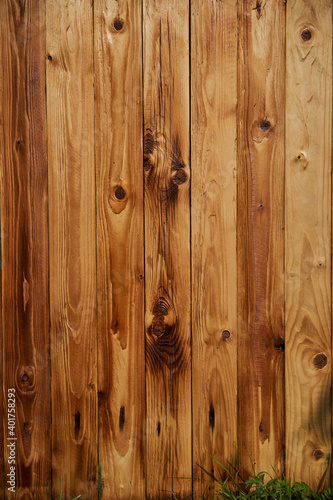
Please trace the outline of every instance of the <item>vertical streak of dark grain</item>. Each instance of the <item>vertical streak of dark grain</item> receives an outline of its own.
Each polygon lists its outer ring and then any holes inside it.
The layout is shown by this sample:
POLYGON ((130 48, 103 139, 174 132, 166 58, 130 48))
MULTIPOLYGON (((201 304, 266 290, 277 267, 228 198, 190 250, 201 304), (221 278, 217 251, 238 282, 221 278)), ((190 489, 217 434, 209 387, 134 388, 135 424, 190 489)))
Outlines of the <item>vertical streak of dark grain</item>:
POLYGON ((239 14, 238 71, 238 336, 238 389, 239 393, 238 424, 239 457, 241 470, 245 475, 252 473, 248 453, 256 464, 256 470, 268 470, 272 461, 279 472, 284 468, 283 450, 285 437, 284 420, 284 352, 275 348, 284 337, 284 239, 283 235, 284 213, 284 112, 285 30, 285 12, 283 0, 262 4, 260 12, 252 9, 250 1, 240 2, 238 6, 239 14))
MULTIPOLYGON (((14 388, 16 395, 16 496, 41 499, 50 497, 50 404, 49 381, 48 292, 47 181, 46 130, 45 74, 45 49, 44 0, 29 2, 3 1, 0 6, 1 32, 1 60, 2 70, 1 89, 1 229, 3 272, 2 278, 3 342, 4 401, 7 401, 7 388, 14 388)), ((9 474, 8 461, 8 448, 5 447, 5 473, 9 474)), ((8 436, 5 428, 5 442, 8 436)), ((5 408, 5 426, 7 421, 5 408)))

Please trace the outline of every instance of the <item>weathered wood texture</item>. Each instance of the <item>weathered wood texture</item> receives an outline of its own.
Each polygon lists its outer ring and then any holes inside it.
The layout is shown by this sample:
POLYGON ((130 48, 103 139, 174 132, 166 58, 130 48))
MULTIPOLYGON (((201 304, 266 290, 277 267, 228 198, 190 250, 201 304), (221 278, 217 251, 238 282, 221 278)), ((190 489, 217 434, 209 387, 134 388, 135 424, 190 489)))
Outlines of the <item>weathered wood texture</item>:
POLYGON ((147 473, 147 499, 172 498, 172 493, 182 498, 191 498, 191 352, 190 281, 190 213, 189 190, 190 179, 189 64, 189 6, 187 0, 174 0, 167 2, 160 0, 144 0, 143 11, 144 133, 145 213, 145 253, 146 349, 147 473))
POLYGON ((46 6, 47 108, 48 140, 49 204, 50 282, 52 433, 52 496, 59 497, 61 480, 64 499, 71 498, 79 494, 83 497, 97 498, 98 435, 97 416, 97 332, 96 309, 95 200, 93 59, 93 10, 90 2, 59 0, 47 0, 46 6))
POLYGON ((193 497, 200 499, 214 493, 216 485, 201 468, 219 476, 218 467, 209 454, 221 461, 232 460, 235 454, 237 439, 237 271, 236 248, 236 125, 237 83, 237 10, 235 0, 229 0, 223 3, 212 0, 204 2, 193 1, 191 8, 191 129, 192 147, 191 161, 192 265, 192 310, 193 354, 192 358, 193 418, 193 497))
POLYGON ((251 0, 238 2, 239 13, 238 91, 238 282, 238 435, 240 467, 245 476, 253 472, 248 454, 256 464, 256 470, 271 470, 271 462, 279 472, 283 469, 284 425, 284 330, 283 325, 284 285, 284 111, 285 43, 285 6, 283 0, 271 2, 257 2, 255 9, 251 0))
POLYGON ((44 1, 37 0, 32 2, 4 1, 0 3, 1 49, 1 147, 1 236, 3 271, 2 282, 4 292, 2 300, 3 342, 3 389, 5 437, 5 474, 9 473, 8 459, 9 455, 7 425, 7 400, 8 388, 14 388, 16 397, 16 423, 15 427, 16 447, 16 498, 43 499, 50 496, 51 463, 50 428, 50 396, 48 324, 48 260, 46 119, 45 84, 45 46, 44 1))
POLYGON ((1 49, 0 104, 0 176, 2 284, 0 339, 2 380, 0 392, 0 442, 0 495, 8 499, 7 390, 16 389, 16 498, 59 499, 97 499, 103 485, 103 499, 117 500, 215 498, 214 477, 227 477, 211 456, 224 464, 237 458, 243 477, 252 473, 249 453, 257 470, 276 470, 315 487, 327 468, 326 484, 333 483, 331 369, 332 275, 331 255, 332 43, 332 0, 4 0, 0 2, 1 49), (103 482, 98 486, 98 464, 103 482))
MULTIPOLYGON (((331 443, 331 227, 331 194, 332 82, 332 2, 327 0, 288 0, 287 8, 286 83, 286 310, 286 338, 287 346, 286 371, 286 470, 295 473, 296 477, 316 484, 328 465, 327 460, 332 448, 331 443)), ((329 473, 325 479, 329 483, 329 473)))
POLYGON ((143 254, 144 246, 143 223, 142 118, 142 89, 141 2, 136 0, 97 0, 94 5, 95 11, 95 58, 97 225, 98 313, 99 354, 98 358, 99 424, 99 460, 102 465, 105 497, 121 499, 144 498, 145 490, 144 418, 145 400, 144 309, 144 267, 143 254))

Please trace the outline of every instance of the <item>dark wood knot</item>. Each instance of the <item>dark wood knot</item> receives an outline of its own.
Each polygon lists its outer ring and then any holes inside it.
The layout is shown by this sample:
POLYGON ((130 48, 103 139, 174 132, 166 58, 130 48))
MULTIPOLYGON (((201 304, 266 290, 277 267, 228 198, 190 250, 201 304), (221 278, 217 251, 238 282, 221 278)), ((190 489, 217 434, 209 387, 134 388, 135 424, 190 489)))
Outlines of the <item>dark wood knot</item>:
POLYGON ((310 40, 312 36, 312 35, 311 31, 308 28, 304 29, 301 33, 301 38, 306 42, 310 40))
POLYGON ((184 169, 185 168, 180 168, 180 169, 176 171, 175 175, 173 177, 173 183, 177 185, 181 185, 182 184, 186 181, 187 177, 187 175, 184 169))
POLYGON ((314 366, 318 369, 323 369, 327 364, 327 356, 323 353, 319 353, 321 354, 318 354, 314 357, 313 362, 314 366))
POLYGON ((114 21, 113 26, 115 30, 116 31, 120 31, 122 30, 124 26, 124 22, 120 19, 118 18, 114 21))
POLYGON ((231 335, 229 330, 223 330, 222 334, 222 338, 225 340, 231 337, 229 336, 231 335))
POLYGON ((267 120, 266 119, 261 121, 260 126, 261 130, 265 132, 271 127, 271 123, 267 120))
POLYGON ((324 451, 321 449, 316 449, 313 453, 315 459, 318 460, 322 458, 323 458, 324 454, 324 451))
POLYGON ((126 193, 122 186, 117 186, 115 190, 115 196, 117 200, 123 200, 125 198, 126 194, 126 193))

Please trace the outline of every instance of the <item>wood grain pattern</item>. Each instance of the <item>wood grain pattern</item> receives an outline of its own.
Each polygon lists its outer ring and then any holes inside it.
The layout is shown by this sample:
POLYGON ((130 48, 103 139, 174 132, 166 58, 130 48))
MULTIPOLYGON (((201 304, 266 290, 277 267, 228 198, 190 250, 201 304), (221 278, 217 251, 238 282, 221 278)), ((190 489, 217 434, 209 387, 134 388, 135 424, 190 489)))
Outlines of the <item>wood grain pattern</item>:
POLYGON ((193 380, 193 472, 193 498, 213 497, 217 486, 201 468, 219 477, 219 468, 210 455, 225 463, 235 456, 237 441, 237 271, 236 248, 236 136, 237 72, 237 9, 235 0, 222 3, 214 0, 208 0, 201 2, 192 1, 191 9, 191 145, 191 171, 192 254, 193 380))
POLYGON ((248 453, 255 463, 257 471, 264 470, 271 472, 271 462, 279 472, 283 469, 284 424, 284 330, 283 326, 284 286, 284 243, 283 232, 284 210, 284 101, 285 7, 283 1, 265 2, 247 0, 239 3, 238 100, 238 375, 238 434, 240 467, 244 475, 252 473, 248 453))
POLYGON ((286 340, 288 347, 286 362, 286 468, 300 480, 308 481, 315 487, 327 466, 327 456, 331 451, 331 252, 331 176, 332 96, 332 0, 290 0, 287 5, 286 88, 286 340))
POLYGON ((71 498, 80 494, 84 498, 97 498, 97 444, 98 438, 97 415, 97 364, 95 218, 94 117, 93 64, 93 15, 91 2, 59 0, 48 0, 46 4, 47 100, 49 181, 50 299, 52 374, 52 495, 59 498, 61 478, 63 498, 71 498))
MULTIPOLYGON (((16 393, 16 498, 40 499, 50 497, 50 415, 48 325, 48 248, 47 225, 47 166, 46 141, 44 1, 38 0, 34 2, 4 1, 0 4, 1 47, 1 73, 7 77, 1 79, 1 148, 1 235, 3 268, 2 283, 4 292, 2 303, 4 356, 3 360, 5 417, 4 422, 6 427, 5 442, 7 446, 7 398, 8 388, 14 388, 16 393)), ((5 446, 5 474, 9 473, 9 448, 5 446)))
POLYGON ((190 222, 189 185, 190 179, 189 148, 189 6, 186 0, 145 0, 143 6, 144 127, 145 217, 145 246, 146 358, 147 464, 147 498, 152 499, 172 498, 172 491, 178 498, 191 498, 191 367, 190 266, 190 222))
POLYGON ((109 499, 139 499, 145 496, 144 412, 145 408, 144 302, 143 215, 142 126, 142 35, 141 24, 142 4, 136 0, 97 0, 94 5, 95 39, 96 137, 97 199, 98 319, 99 353, 98 371, 99 411, 99 460, 102 465, 104 484, 103 496, 109 499))

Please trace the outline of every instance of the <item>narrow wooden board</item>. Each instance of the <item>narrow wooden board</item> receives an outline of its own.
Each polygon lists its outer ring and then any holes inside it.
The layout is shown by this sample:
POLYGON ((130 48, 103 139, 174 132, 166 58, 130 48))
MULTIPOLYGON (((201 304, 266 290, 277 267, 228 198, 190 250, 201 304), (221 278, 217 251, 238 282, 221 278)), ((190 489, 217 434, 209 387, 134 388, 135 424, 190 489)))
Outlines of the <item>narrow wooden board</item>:
MULTIPOLYGON (((31 2, 1 1, 0 6, 1 53, 1 96, 0 100, 1 132, 0 136, 1 218, 1 236, 3 271, 2 278, 3 350, 3 389, 5 437, 5 473, 9 475, 9 437, 7 425, 8 388, 14 388, 16 396, 15 455, 16 491, 15 498, 40 499, 51 498, 50 392, 48 289, 47 174, 45 80, 45 20, 44 0, 31 2)), ((6 483, 6 498, 13 497, 6 483)))
POLYGON ((189 192, 190 177, 189 78, 189 3, 185 0, 144 0, 143 11, 144 123, 145 220, 146 376, 147 446, 147 499, 173 498, 172 491, 177 498, 192 498, 191 473, 191 368, 190 259, 190 215, 189 192))
POLYGON ((139 0, 96 0, 94 6, 95 44, 96 151, 98 312, 98 327, 99 455, 104 483, 103 497, 127 500, 145 498, 145 442, 145 365, 144 342, 144 270, 142 138, 142 32, 141 24, 142 6, 139 0))
POLYGON ((221 471, 210 455, 225 464, 235 458, 237 439, 237 275, 236 242, 236 133, 237 77, 237 4, 235 0, 228 0, 223 3, 212 0, 206 0, 201 2, 192 1, 191 12, 191 153, 192 273, 193 391, 193 498, 213 498, 217 485, 201 468, 218 477, 221 471))
POLYGON ((95 197, 93 57, 93 10, 90 2, 59 0, 48 0, 46 6, 47 100, 49 187, 50 295, 52 395, 52 497, 59 498, 61 481, 64 499, 80 495, 84 498, 97 498, 98 436, 97 413, 97 359, 95 197))
MULTIPOLYGON (((286 340, 287 344, 286 375, 286 472, 295 475, 296 480, 305 480, 315 487, 328 465, 327 457, 331 452, 331 252, 331 185, 332 107, 332 0, 288 0, 287 6, 286 85, 286 340)), ((329 472, 325 482, 329 484, 329 472)))
POLYGON ((249 454, 257 471, 266 470, 272 473, 271 464, 281 473, 284 463, 284 316, 283 312, 284 302, 284 89, 285 71, 285 6, 283 0, 272 1, 249 0, 239 3, 238 98, 238 347, 238 432, 240 471, 246 476, 252 472, 249 454))

